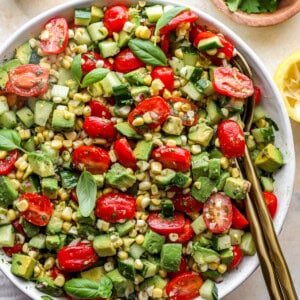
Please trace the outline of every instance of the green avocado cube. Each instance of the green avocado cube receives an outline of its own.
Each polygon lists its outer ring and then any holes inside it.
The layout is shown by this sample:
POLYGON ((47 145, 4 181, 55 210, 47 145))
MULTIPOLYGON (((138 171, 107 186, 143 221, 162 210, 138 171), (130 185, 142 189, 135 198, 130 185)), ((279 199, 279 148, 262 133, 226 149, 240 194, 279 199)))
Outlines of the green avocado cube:
POLYGON ((143 248, 148 252, 151 254, 159 254, 165 242, 165 236, 163 236, 151 230, 150 230, 146 232, 143 244, 142 245, 143 248))
POLYGON ((182 121, 179 117, 171 116, 170 115, 164 123, 162 129, 165 133, 173 135, 180 135, 184 127, 182 121))
POLYGON ((13 203, 13 201, 17 199, 18 195, 18 193, 11 183, 8 177, 4 176, 0 176, 0 206, 6 208, 13 203))
POLYGON ((10 224, 6 225, 4 225, 0 226, 0 247, 11 247, 14 245, 15 241, 15 234, 14 227, 10 224))
POLYGON ((162 248, 161 255, 161 259, 160 264, 162 269, 169 272, 178 271, 179 271, 181 261, 182 251, 182 244, 176 243, 172 243, 167 244, 164 244, 162 248))
POLYGON ((50 199, 56 199, 57 197, 57 193, 59 188, 58 185, 58 181, 56 178, 52 177, 48 177, 46 178, 42 178, 41 183, 42 193, 50 199))
POLYGON ((53 113, 52 122, 52 127, 57 130, 68 131, 73 130, 75 125, 75 115, 74 113, 67 110, 59 109, 55 109, 53 113))
POLYGON ((128 170, 124 167, 118 163, 115 163, 106 174, 106 180, 108 184, 115 188, 128 188, 132 186, 133 186, 136 181, 136 177, 128 172, 128 170))
POLYGON ((61 244, 61 241, 59 235, 47 235, 45 242, 46 244, 46 248, 51 251, 52 250, 54 250, 59 248, 61 244))
POLYGON ((33 258, 29 256, 21 254, 13 254, 12 258, 11 271, 15 276, 21 277, 27 280, 31 278, 33 274, 34 268, 36 265, 37 261, 33 258))
POLYGON ((202 146, 207 147, 209 144, 214 134, 214 132, 213 128, 210 127, 204 123, 200 123, 196 125, 191 127, 189 130, 188 137, 188 139, 202 146))
POLYGON ((138 141, 134 150, 133 149, 133 153, 136 159, 139 160, 149 160, 149 157, 151 153, 153 147, 153 143, 154 142, 150 141, 140 140, 142 141, 138 141))
POLYGON ((215 181, 214 181, 207 177, 199 177, 194 183, 192 187, 192 196, 197 200, 203 203, 207 200, 210 195, 215 191, 216 187, 215 181))
POLYGON ((118 297, 125 297, 125 293, 128 292, 126 291, 133 292, 133 287, 132 282, 127 279, 123 276, 121 275, 118 269, 114 269, 114 270, 107 273, 106 275, 111 279, 113 286, 115 292, 118 297))
POLYGON ((224 193, 229 197, 232 199, 236 199, 241 200, 245 198, 247 192, 249 192, 251 184, 248 181, 241 178, 228 177, 225 182, 224 189, 224 193))
POLYGON ((116 254, 116 250, 108 234, 103 234, 95 237, 93 243, 93 247, 98 255, 98 256, 103 257, 112 256, 116 254))
POLYGON ((200 177, 201 176, 208 176, 209 164, 209 156, 207 152, 203 152, 201 153, 196 155, 192 155, 192 175, 194 180, 200 177))

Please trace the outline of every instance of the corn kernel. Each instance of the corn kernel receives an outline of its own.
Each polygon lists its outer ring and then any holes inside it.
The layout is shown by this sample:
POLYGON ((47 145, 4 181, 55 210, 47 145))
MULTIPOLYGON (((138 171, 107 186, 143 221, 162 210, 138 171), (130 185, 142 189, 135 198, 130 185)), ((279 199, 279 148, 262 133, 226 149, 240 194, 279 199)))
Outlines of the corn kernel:
POLYGON ((19 210, 17 211, 24 212, 29 208, 29 204, 27 200, 25 199, 22 200, 16 203, 16 208, 19 210))
POLYGON ((144 181, 140 182, 139 186, 139 190, 143 191, 147 191, 147 190, 151 189, 151 182, 149 181, 144 181))
POLYGON ((265 119, 261 119, 259 120, 254 124, 258 125, 256 126, 260 128, 266 127, 266 120, 265 119))
POLYGON ((139 245, 143 244, 144 240, 144 236, 141 234, 140 234, 136 236, 135 241, 138 245, 139 245))
POLYGON ((150 29, 146 26, 141 26, 141 25, 137 27, 135 33, 136 37, 143 39, 150 39, 151 35, 151 33, 150 29))
POLYGON ((113 189, 109 187, 110 188, 105 188, 103 191, 103 195, 113 192, 113 189))
POLYGON ((217 270, 220 274, 224 274, 227 270, 227 266, 225 264, 221 264, 217 267, 217 270))
POLYGON ((217 269, 219 265, 220 264, 216 263, 212 262, 213 263, 208 263, 208 268, 212 270, 217 270, 217 269))
POLYGON ((222 157, 220 161, 221 167, 224 169, 228 169, 229 165, 229 161, 227 157, 222 157))
POLYGON ((177 58, 182 59, 183 58, 183 54, 182 49, 179 48, 175 50, 174 53, 177 58))
POLYGON ((118 257, 122 260, 124 260, 128 258, 128 253, 124 251, 119 251, 118 253, 118 257))
POLYGON ((62 229, 64 232, 69 232, 70 228, 71 230, 72 224, 73 223, 68 222, 64 221, 66 222, 63 222, 62 229))
POLYGON ((144 77, 144 82, 147 86, 151 85, 152 79, 151 75, 149 74, 144 77))
POLYGON ((64 133, 65 137, 69 140, 74 141, 77 137, 77 133, 74 131, 70 132, 68 132, 64 133))
POLYGON ((10 179, 10 181, 15 190, 17 190, 18 191, 21 185, 19 181, 15 179, 10 179))
POLYGON ((0 151, 0 159, 5 159, 7 155, 7 151, 0 151))
POLYGON ((150 112, 147 112, 143 114, 143 117, 144 123, 149 124, 153 123, 153 120, 151 116, 150 112))
POLYGON ((194 185, 196 189, 200 190, 201 188, 201 182, 197 181, 193 183, 195 184, 194 185))
POLYGON ((201 146, 196 144, 195 144, 191 146, 191 153, 194 155, 199 154, 201 151, 201 146))
POLYGON ((138 117, 134 119, 132 123, 132 125, 136 127, 144 125, 144 119, 142 117, 138 117))
POLYGON ((236 168, 232 168, 231 171, 231 176, 235 178, 239 177, 240 174, 238 169, 236 168))
POLYGON ((142 270, 144 266, 143 262, 139 259, 136 259, 134 262, 134 268, 138 270, 142 270))
POLYGON ((151 203, 156 206, 159 206, 161 202, 161 200, 157 198, 151 198, 151 203))
POLYGON ((150 169, 152 173, 156 175, 161 174, 162 168, 162 164, 159 162, 154 161, 154 163, 153 161, 150 165, 150 169))
POLYGON ((71 221, 72 219, 72 212, 73 212, 72 208, 67 206, 67 208, 66 206, 62 212, 61 217, 61 218, 66 221, 71 221))
POLYGON ((54 257, 48 257, 45 262, 44 265, 45 270, 49 270, 53 268, 55 264, 55 260, 54 257))
POLYGON ((164 89, 163 94, 163 98, 166 99, 170 99, 172 96, 171 92, 167 89, 164 89))
POLYGON ((113 263, 109 261, 110 262, 106 262, 104 265, 104 270, 107 272, 109 272, 113 270, 114 268, 114 264, 113 263))
POLYGON ((160 288, 154 288, 152 292, 152 297, 155 298, 161 298, 163 295, 163 290, 160 288))
POLYGON ((54 284, 59 287, 63 287, 65 283, 65 278, 62 274, 58 274, 56 278, 54 280, 54 284))

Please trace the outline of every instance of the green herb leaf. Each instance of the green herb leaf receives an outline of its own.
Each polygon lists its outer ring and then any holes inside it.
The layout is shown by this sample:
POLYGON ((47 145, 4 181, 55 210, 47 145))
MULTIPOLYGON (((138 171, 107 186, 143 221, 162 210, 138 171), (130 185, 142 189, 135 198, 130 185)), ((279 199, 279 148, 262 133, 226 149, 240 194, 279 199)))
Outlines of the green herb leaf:
POLYGON ((97 188, 97 184, 95 179, 91 173, 85 170, 81 173, 76 189, 76 193, 78 198, 79 206, 80 213, 81 213, 83 217, 88 217, 95 207, 96 201, 97 188))
POLYGON ((76 82, 80 84, 81 78, 82 78, 82 74, 81 63, 82 65, 81 58, 81 54, 79 54, 74 57, 71 68, 71 74, 73 78, 76 82))
POLYGON ((133 39, 129 41, 128 45, 129 47, 137 57, 145 63, 149 65, 156 66, 165 66, 167 63, 166 57, 164 53, 159 47, 155 46, 152 42, 140 39, 133 39))
POLYGON ((226 5, 227 3, 228 9, 232 12, 236 12, 238 10, 240 3, 241 5, 241 0, 226 0, 226 5))
POLYGON ((260 7, 259 0, 244 0, 241 2, 240 9, 243 11, 249 14, 254 13, 259 13, 260 11, 260 7))
POLYGON ((169 10, 160 17, 156 24, 156 26, 154 34, 155 36, 158 35, 160 29, 164 27, 166 25, 175 17, 180 13, 183 11, 189 10, 189 8, 183 7, 175 7, 169 10))
POLYGON ((8 129, 1 129, 0 132, 0 150, 7 151, 18 149, 22 150, 20 144, 21 146, 21 138, 19 134, 16 130, 8 129))
POLYGON ((109 71, 108 69, 102 68, 96 68, 90 72, 84 77, 81 85, 82 87, 86 87, 105 78, 109 71))
POLYGON ((103 276, 98 284, 97 282, 88 279, 76 278, 70 280, 65 283, 64 288, 67 293, 73 297, 87 299, 92 299, 101 297, 104 298, 108 298, 111 296, 112 292, 112 284, 111 280, 107 277, 103 276))

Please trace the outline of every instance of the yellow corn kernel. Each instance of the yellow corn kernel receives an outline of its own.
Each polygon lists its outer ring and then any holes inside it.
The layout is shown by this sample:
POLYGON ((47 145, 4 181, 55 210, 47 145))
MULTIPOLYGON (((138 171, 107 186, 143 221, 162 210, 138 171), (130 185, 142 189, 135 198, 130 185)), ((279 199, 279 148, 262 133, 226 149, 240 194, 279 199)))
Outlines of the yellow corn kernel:
POLYGON ((160 38, 159 36, 151 36, 150 40, 154 43, 159 43, 161 39, 160 38))
POLYGON ((64 221, 66 222, 63 222, 62 229, 64 232, 68 232, 71 228, 72 227, 72 223, 68 222, 64 221))
POLYGON ((73 100, 83 102, 85 103, 90 101, 91 100, 91 96, 87 93, 76 93, 73 98, 73 100))
POLYGON ((150 29, 146 26, 141 26, 141 25, 137 27, 135 33, 136 37, 143 39, 150 39, 151 35, 151 33, 150 29))
POLYGON ((45 270, 49 270, 53 268, 55 264, 55 258, 53 257, 48 257, 45 262, 44 265, 45 270))
POLYGON ((167 272, 163 270, 159 270, 159 273, 158 273, 161 278, 166 278, 167 276, 167 272))
POLYGON ((199 190, 201 189, 201 182, 197 181, 194 183, 195 188, 199 190))
POLYGON ((172 92, 172 96, 175 97, 179 97, 183 94, 178 90, 176 90, 172 92))
POLYGON ((177 58, 182 59, 183 58, 183 54, 182 49, 179 48, 175 50, 174 53, 177 58))
POLYGON ((65 283, 65 278, 62 274, 58 274, 56 278, 54 280, 54 284, 59 287, 63 287, 65 283))
POLYGON ((13 209, 9 209, 7 212, 7 215, 9 219, 11 222, 17 219, 17 215, 15 211, 13 209))
POLYGON ((114 150, 110 150, 109 152, 109 156, 112 163, 116 162, 117 160, 117 158, 114 150))
POLYGON ((37 264, 34 268, 34 277, 36 278, 40 275, 42 270, 41 269, 39 264, 37 264))
POLYGON ((124 251, 119 251, 118 253, 118 257, 122 260, 124 260, 128 258, 128 253, 124 251))
POLYGON ((28 163, 25 161, 23 161, 19 164, 18 169, 19 170, 23 172, 28 166, 28 163))
MULTIPOLYGON (((64 140, 63 142, 63 146, 66 148, 71 148, 73 144, 72 140, 64 140)), ((66 151, 64 152, 68 153, 70 152, 66 151)), ((62 158, 66 161, 64 157, 62 158)), ((67 162, 69 160, 68 158, 67 162)))
POLYGON ((144 123, 149 124, 153 123, 153 120, 151 116, 150 112, 147 112, 143 114, 143 117, 144 123))
POLYGON ((229 161, 227 157, 222 157, 220 161, 221 167, 224 169, 228 169, 229 165, 229 161))
POLYGON ((67 191, 63 188, 60 188, 58 191, 58 195, 61 200, 64 201, 68 200, 69 199, 69 195, 67 191))
POLYGON ((266 120, 265 119, 261 119, 259 120, 255 123, 257 127, 261 128, 266 127, 266 120))
POLYGON ((217 269, 219 265, 218 263, 208 263, 208 268, 212 270, 217 270, 217 269))
POLYGON ((19 210, 17 211, 24 212, 29 208, 29 204, 27 200, 25 199, 22 200, 16 203, 16 208, 19 210))
POLYGON ((16 175, 16 179, 21 180, 23 178, 24 174, 24 172, 23 171, 17 170, 15 177, 16 175))
POLYGON ((77 137, 77 133, 74 131, 70 132, 68 132, 64 133, 65 137, 69 140, 74 141, 77 137))
POLYGON ((163 290, 160 288, 154 288, 152 292, 152 298, 161 298, 163 295, 163 290))
POLYGON ((150 165, 150 169, 152 173, 156 175, 161 174, 162 168, 162 164, 159 162, 154 161, 154 163, 153 161, 150 165))
POLYGON ((21 185, 19 181, 15 179, 10 179, 10 181, 15 190, 17 190, 18 191, 21 185))
POLYGON ((138 270, 142 270, 144 266, 143 262, 139 259, 136 259, 134 262, 134 268, 138 270))
POLYGON ((181 107, 181 110, 185 112, 187 112, 191 110, 191 105, 188 103, 183 103, 181 107))
POLYGON ((123 244, 123 240, 121 238, 117 238, 117 240, 113 242, 113 246, 116 248, 120 248, 123 244))
POLYGON ((136 236, 135 241, 138 245, 139 245, 143 244, 144 240, 144 236, 141 234, 140 234, 136 236))
POLYGON ((159 206, 161 202, 161 200, 157 198, 151 198, 151 203, 154 205, 159 206))
POLYGON ((159 79, 157 78, 153 80, 151 84, 151 88, 155 91, 158 91, 163 89, 164 87, 164 83, 159 79))
POLYGON ((231 171, 231 176, 235 178, 239 177, 240 174, 238 169, 236 168, 232 168, 231 171))
POLYGON ((227 266, 225 264, 221 264, 217 267, 217 270, 220 274, 224 274, 227 270, 227 266))
POLYGON ((5 159, 7 155, 7 151, 0 151, 0 159, 5 159))
POLYGON ((175 147, 177 145, 175 140, 171 139, 169 139, 166 141, 166 145, 170 147, 175 147))
POLYGON ((72 208, 67 206, 68 207, 65 207, 61 215, 61 218, 66 221, 71 221, 72 219, 72 212, 73 212, 72 208))
POLYGON ((218 138, 216 138, 215 141, 215 146, 219 148, 220 147, 220 143, 218 138))
POLYGON ((201 151, 201 146, 196 144, 195 144, 191 146, 191 153, 194 155, 199 154, 201 151))
POLYGON ((163 94, 163 98, 166 99, 170 99, 172 96, 171 92, 167 89, 164 89, 163 94))
POLYGON ((144 79, 144 83, 148 86, 150 86, 152 82, 152 78, 150 74, 149 74, 145 76, 144 79))
POLYGON ((144 119, 142 117, 138 117, 134 119, 132 123, 132 125, 136 127, 144 125, 144 119))

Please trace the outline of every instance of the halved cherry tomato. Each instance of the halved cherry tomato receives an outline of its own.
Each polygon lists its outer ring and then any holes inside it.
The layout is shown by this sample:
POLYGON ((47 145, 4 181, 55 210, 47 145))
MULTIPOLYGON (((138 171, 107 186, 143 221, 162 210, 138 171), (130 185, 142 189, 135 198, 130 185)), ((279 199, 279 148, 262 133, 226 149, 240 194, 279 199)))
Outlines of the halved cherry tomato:
POLYGON ((255 104, 259 105, 258 104, 260 103, 261 97, 261 91, 259 87, 255 86, 254 89, 254 96, 255 104))
POLYGON ((28 208, 24 211, 20 211, 20 215, 22 216, 28 221, 35 225, 39 226, 43 226, 47 225, 51 216, 53 212, 53 206, 50 200, 45 196, 37 194, 29 193, 25 193, 20 196, 19 201, 27 200, 28 204, 28 208))
POLYGON ((107 119, 97 117, 93 116, 90 116, 85 118, 83 125, 83 127, 87 134, 93 138, 98 138, 96 137, 107 139, 114 139, 117 134, 115 127, 114 128, 115 123, 107 119))
POLYGON ((203 284, 203 280, 198 273, 192 272, 185 272, 172 279, 167 285, 166 288, 166 292, 170 300, 191 300, 199 296, 199 290, 203 284))
POLYGON ((0 159, 0 175, 7 175, 8 173, 14 169, 14 163, 17 161, 18 157, 18 150, 13 150, 8 152, 6 157, 4 159, 0 159))
POLYGON ((69 37, 68 32, 68 26, 67 22, 65 18, 56 18, 58 17, 50 19, 47 23, 46 23, 42 32, 47 31, 48 31, 49 35, 49 39, 41 39, 40 42, 40 46, 42 51, 46 54, 56 54, 60 53, 64 51, 67 45, 69 37))
POLYGON ((243 256, 242 253, 242 252, 239 246, 237 245, 233 245, 232 247, 233 255, 233 259, 230 265, 228 266, 228 270, 232 270, 233 269, 239 265, 241 261, 243 256))
POLYGON ((246 228, 249 224, 249 223, 245 216, 240 212, 236 206, 232 205, 233 214, 232 219, 232 227, 236 229, 242 229, 246 228))
POLYGON ((232 206, 231 199, 225 195, 221 193, 217 192, 212 194, 204 204, 203 211, 203 215, 204 221, 209 231, 216 234, 221 233, 227 230, 231 227, 232 223, 232 206))
POLYGON ((244 133, 241 128, 239 124, 236 121, 232 120, 224 120, 218 125, 217 134, 219 141, 221 150, 224 155, 229 158, 234 158, 243 156, 245 152, 245 138, 244 133))
POLYGON ((116 5, 107 9, 104 15, 104 17, 103 21, 105 26, 108 30, 110 37, 114 31, 117 33, 121 31, 125 23, 128 19, 128 8, 123 5, 116 5))
POLYGON ((171 107, 171 115, 178 117, 182 120, 182 124, 185 126, 192 126, 196 124, 198 122, 199 118, 199 112, 198 114, 199 109, 193 102, 185 98, 181 97, 171 97, 171 98, 167 100, 171 107), (179 109, 175 109, 174 104, 179 102, 185 105, 185 109, 182 109, 182 105, 179 109), (190 107, 187 111, 186 107, 188 106, 190 107))
POLYGON ((91 115, 94 116, 101 118, 107 119, 111 119, 112 115, 111 115, 110 111, 107 106, 105 106, 102 102, 95 100, 91 100, 89 103, 89 105, 91 109, 91 115))
POLYGON ((170 112, 170 108, 166 101, 162 98, 158 96, 154 96, 143 101, 136 106, 130 113, 128 117, 128 122, 136 131, 140 133, 144 133, 149 130, 153 131, 159 126, 163 124, 167 118, 170 112), (143 117, 144 113, 146 113, 149 112, 152 118, 153 122, 149 124, 145 124, 137 127, 133 125, 133 121, 138 117, 143 117))
POLYGON ((170 39, 170 33, 165 33, 167 34, 161 35, 160 40, 160 46, 162 50, 165 54, 168 54, 169 53, 170 39))
POLYGON ((129 144, 126 138, 124 137, 123 137, 114 142, 114 151, 119 162, 124 166, 128 168, 132 168, 134 171, 137 167, 136 165, 137 161, 129 144))
POLYGON ((49 270, 49 271, 51 278, 56 279, 58 275, 62 274, 60 275, 69 276, 66 273, 61 270, 55 265, 54 267, 49 270))
POLYGON ((219 93, 226 96, 240 98, 247 98, 253 95, 254 91, 253 83, 251 79, 250 79, 245 75, 238 71, 234 69, 226 67, 217 67, 213 72, 213 88, 219 93))
POLYGON ((14 254, 17 253, 21 253, 22 251, 23 244, 19 242, 17 242, 13 245, 15 246, 9 247, 2 247, 2 248, 6 255, 10 257, 14 254))
POLYGON ((154 159, 162 164, 164 168, 170 168, 176 170, 174 171, 183 172, 187 171, 190 169, 191 161, 191 155, 189 151, 187 149, 179 147, 161 146, 157 148, 151 153, 151 158, 154 159))
POLYGON ((37 65, 31 64, 25 64, 27 65, 22 65, 15 68, 8 73, 9 80, 6 84, 6 91, 10 93, 14 93, 18 95, 27 97, 32 96, 37 96, 44 93, 48 90, 48 86, 49 72, 48 70, 37 65))
POLYGON ((152 80, 156 79, 160 79, 164 85, 164 89, 165 88, 171 92, 173 92, 172 91, 174 87, 174 72, 172 68, 170 67, 154 67, 151 73, 152 80))
POLYGON ((264 191, 263 194, 265 201, 269 211, 271 217, 274 218, 274 217, 276 213, 278 204, 278 200, 276 196, 276 195, 271 192, 264 191))
POLYGON ((183 232, 179 234, 178 239, 177 238, 176 243, 179 243, 184 244, 191 240, 194 235, 194 232, 192 226, 191 228, 191 223, 190 219, 186 218, 184 227, 183 232))
POLYGON ((187 271, 187 263, 185 258, 183 257, 181 257, 181 261, 179 269, 179 271, 169 272, 168 273, 168 278, 172 278, 171 279, 178 276, 179 275, 183 274, 182 273, 187 271))
POLYGON ((81 171, 83 171, 84 167, 85 169, 93 174, 101 174, 105 173, 108 169, 110 164, 110 159, 109 155, 107 151, 101 148, 94 146, 80 146, 74 150, 72 159, 72 163, 75 168, 81 171))
POLYGON ((187 213, 193 213, 202 211, 203 207, 203 203, 200 202, 194 199, 194 197, 190 194, 185 194, 187 195, 181 194, 176 194, 173 198, 172 200, 175 208, 178 212, 179 211, 187 213))
POLYGON ((193 43, 200 32, 206 31, 205 30, 201 25, 194 23, 192 23, 191 28, 189 35, 189 40, 193 43))
POLYGON ((78 198, 76 192, 76 188, 73 188, 71 191, 71 195, 70 196, 72 201, 76 202, 77 204, 78 202, 78 198))
POLYGON ((65 272, 76 272, 84 270, 88 268, 95 263, 98 259, 96 252, 90 242, 80 242, 74 245, 69 245, 62 248, 58 251, 57 256, 58 264, 59 268, 65 272))
POLYGON ((12 222, 12 224, 15 230, 19 233, 23 234, 24 236, 26 235, 23 228, 22 223, 21 225, 20 220, 19 218, 15 220, 12 222))
POLYGON ((168 235, 171 233, 175 233, 179 234, 183 232, 185 224, 185 218, 183 214, 178 212, 174 212, 174 217, 172 218, 167 218, 169 219, 164 218, 157 212, 152 212, 149 214, 148 221, 147 219, 150 228, 154 231, 160 234, 164 235, 168 235))
POLYGON ((123 50, 115 57, 114 65, 115 69, 115 71, 122 73, 126 73, 132 71, 141 67, 145 66, 145 63, 142 61, 136 56, 134 54, 129 48, 127 48, 123 50))
POLYGON ((103 58, 96 52, 92 51, 88 51, 81 56, 84 61, 81 66, 83 74, 84 73, 88 73, 93 70, 97 67, 97 61, 103 61, 103 66, 101 67, 109 69, 112 71, 113 70, 113 66, 107 59, 103 58))
POLYGON ((229 60, 233 57, 235 48, 232 43, 228 41, 225 37, 219 36, 221 42, 223 46, 224 47, 217 50, 218 55, 220 53, 224 53, 225 57, 229 60))
POLYGON ((193 22, 199 18, 197 14, 189 10, 182 12, 176 16, 166 25, 160 29, 160 35, 166 34, 167 33, 177 28, 178 26, 179 25, 183 23, 189 23, 193 22))
POLYGON ((96 216, 101 219, 110 223, 123 222, 126 220, 134 218, 136 210, 136 199, 132 196, 122 193, 110 193, 102 196, 97 200, 95 212, 96 216))

